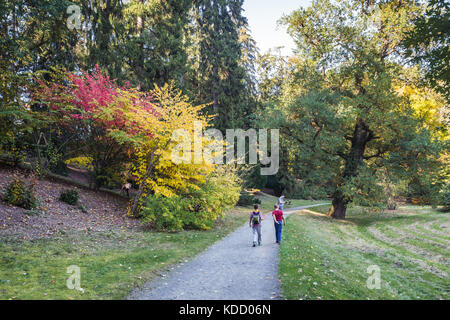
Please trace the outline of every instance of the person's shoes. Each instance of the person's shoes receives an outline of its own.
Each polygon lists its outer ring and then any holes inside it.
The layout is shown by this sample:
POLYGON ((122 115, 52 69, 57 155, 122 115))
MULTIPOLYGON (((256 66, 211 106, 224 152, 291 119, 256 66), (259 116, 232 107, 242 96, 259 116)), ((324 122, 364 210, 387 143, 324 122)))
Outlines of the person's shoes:
POLYGON ((261 246, 262 245, 260 241, 258 244, 258 246, 261 246))
POLYGON ((253 247, 256 247, 256 243, 253 243, 253 247))

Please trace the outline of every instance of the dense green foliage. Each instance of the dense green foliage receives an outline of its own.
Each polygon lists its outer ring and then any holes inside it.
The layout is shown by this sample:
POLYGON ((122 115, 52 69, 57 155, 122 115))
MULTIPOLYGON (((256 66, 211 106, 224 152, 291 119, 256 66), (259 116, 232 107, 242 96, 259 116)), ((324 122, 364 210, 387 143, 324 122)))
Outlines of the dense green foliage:
POLYGON ((37 176, 42 179, 49 173, 68 174, 67 163, 81 157, 90 159, 87 169, 90 176, 90 185, 94 188, 106 187, 114 189, 131 180, 139 189, 138 195, 131 208, 135 214, 147 194, 162 192, 166 196, 180 194, 184 186, 202 184, 202 172, 195 167, 167 165, 167 155, 161 156, 171 135, 168 126, 158 128, 150 117, 138 117, 145 108, 159 122, 172 122, 171 131, 191 124, 187 121, 175 121, 175 108, 190 110, 188 99, 200 105, 212 103, 212 107, 202 107, 202 113, 214 115, 214 123, 221 128, 248 125, 248 117, 255 105, 254 96, 255 84, 251 73, 256 47, 249 34, 246 18, 242 14, 242 1, 231 0, 205 1, 145 1, 139 0, 123 1, 48 0, 44 1, 4 1, 0 6, 1 107, 0 112, 0 152, 18 164, 25 161, 30 162, 37 176), (163 115, 150 105, 158 103, 162 106, 173 101, 173 109, 167 108, 169 114, 163 115), (160 85, 164 94, 160 97, 168 101, 152 101, 160 85), (181 88, 187 96, 177 93, 181 88))
POLYGON ((439 202, 443 207, 443 211, 449 212, 450 210, 450 185, 448 182, 441 190, 439 196, 440 197, 439 202))
POLYGON ((164 197, 157 194, 148 196, 145 204, 142 210, 143 222, 159 230, 166 230, 175 231, 185 229, 209 229, 214 226, 218 219, 223 218, 226 211, 235 205, 239 197, 240 186, 234 175, 223 171, 219 171, 211 174, 205 182, 197 188, 183 194, 170 197, 164 197))
POLYGON ((396 1, 375 3, 339 1, 313 1, 311 7, 297 10, 282 19, 298 46, 298 56, 290 62, 294 70, 284 84, 281 96, 276 100, 269 101, 262 114, 265 124, 281 128, 283 139, 278 179, 290 193, 304 195, 321 193, 330 194, 334 200, 329 215, 338 218, 344 218, 347 205, 351 203, 367 206, 385 206, 387 202, 385 187, 381 181, 397 183, 401 180, 407 180, 413 185, 423 184, 420 190, 428 195, 437 193, 438 188, 432 184, 441 167, 440 156, 444 149, 444 143, 436 138, 431 130, 425 126, 426 118, 416 116, 411 98, 400 90, 413 77, 414 71, 404 67, 399 52, 405 33, 411 29, 412 19, 418 8, 414 2, 406 2, 399 5, 396 1))
POLYGON ((34 183, 28 183, 28 184, 21 180, 15 178, 8 186, 5 193, 4 198, 5 202, 11 205, 20 207, 29 210, 34 209, 38 206, 38 201, 34 194, 34 183))
POLYGON ((246 206, 251 205, 258 204, 262 203, 260 202, 262 201, 257 198, 251 193, 244 189, 244 190, 241 191, 237 204, 242 206, 246 206))
POLYGON ((66 203, 71 205, 75 205, 77 204, 79 199, 79 195, 77 191, 75 190, 66 190, 60 193, 59 200, 66 203))
POLYGON ((445 0, 430 0, 426 5, 424 12, 417 16, 414 22, 414 29, 410 31, 404 41, 404 45, 407 50, 407 56, 412 57, 415 62, 420 62, 430 83, 445 95, 449 100, 450 96, 450 46, 450 3, 445 0))
POLYGON ((215 123, 216 127, 222 130, 229 128, 240 128, 248 126, 248 121, 254 106, 251 95, 253 85, 251 76, 246 76, 246 71, 252 68, 252 58, 256 53, 256 49, 247 32, 247 21, 242 12, 243 0, 206 0, 202 1, 196 1, 192 15, 192 20, 190 38, 194 45, 191 49, 192 53, 191 63, 193 67, 188 79, 188 86, 200 103, 211 102, 210 112, 216 116, 215 123))

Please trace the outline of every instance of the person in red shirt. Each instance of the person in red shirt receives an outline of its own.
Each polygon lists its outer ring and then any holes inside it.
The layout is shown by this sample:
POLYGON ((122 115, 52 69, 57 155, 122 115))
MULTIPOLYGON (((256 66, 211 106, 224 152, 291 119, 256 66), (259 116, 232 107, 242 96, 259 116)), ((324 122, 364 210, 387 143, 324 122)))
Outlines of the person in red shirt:
POLYGON ((272 212, 272 216, 274 220, 275 232, 276 239, 276 243, 281 244, 281 238, 282 226, 283 224, 286 225, 286 221, 283 215, 283 211, 279 210, 278 204, 274 206, 274 211, 272 212))

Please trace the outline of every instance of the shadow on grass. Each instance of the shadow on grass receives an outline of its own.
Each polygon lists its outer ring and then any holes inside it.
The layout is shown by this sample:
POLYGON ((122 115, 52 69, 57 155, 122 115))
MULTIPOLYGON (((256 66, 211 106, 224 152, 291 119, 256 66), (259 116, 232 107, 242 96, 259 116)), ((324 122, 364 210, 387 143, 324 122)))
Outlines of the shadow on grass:
POLYGON ((410 224, 418 222, 429 222, 434 220, 437 214, 441 215, 443 213, 438 211, 423 215, 418 212, 403 210, 388 212, 385 211, 379 212, 374 211, 370 212, 365 212, 359 207, 349 208, 347 211, 347 218, 344 220, 336 220, 331 218, 326 214, 329 207, 325 205, 318 207, 313 207, 306 210, 302 210, 302 213, 307 214, 310 218, 322 221, 328 221, 333 223, 344 224, 350 223, 360 227, 367 227, 376 223, 382 222, 387 223, 403 222, 406 224, 410 224))

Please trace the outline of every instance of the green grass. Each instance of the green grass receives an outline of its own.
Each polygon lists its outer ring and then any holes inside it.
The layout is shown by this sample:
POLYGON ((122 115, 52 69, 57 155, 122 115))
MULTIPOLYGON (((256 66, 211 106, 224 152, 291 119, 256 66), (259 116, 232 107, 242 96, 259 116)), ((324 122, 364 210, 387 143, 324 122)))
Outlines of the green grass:
POLYGON ((362 209, 357 207, 349 209, 347 221, 335 221, 324 215, 328 211, 328 206, 321 206, 302 211, 300 214, 291 214, 283 235, 284 239, 280 251, 280 274, 283 296, 287 299, 447 299, 450 286, 448 275, 450 271, 449 264, 450 255, 448 238, 442 234, 449 235, 445 228, 439 228, 440 224, 448 220, 449 215, 428 207, 408 206, 400 207, 398 211, 379 213, 372 212, 364 213, 362 209), (381 289, 369 289, 366 284, 369 274, 366 269, 373 264, 380 268, 381 282, 381 289), (433 232, 424 228, 417 228, 426 224, 436 227, 441 235, 439 237, 433 232))
POLYGON ((90 233, 71 233, 49 240, 23 241, 6 238, 0 239, 0 299, 120 299, 125 297, 133 288, 161 272, 167 272, 171 265, 190 259, 224 236, 243 224, 248 217, 248 208, 235 208, 214 229, 206 231, 187 231, 175 233, 169 233, 146 231, 133 231, 127 230, 90 233), (81 270, 81 287, 85 292, 67 289, 66 280, 70 275, 65 272, 70 265, 78 265, 81 270))

